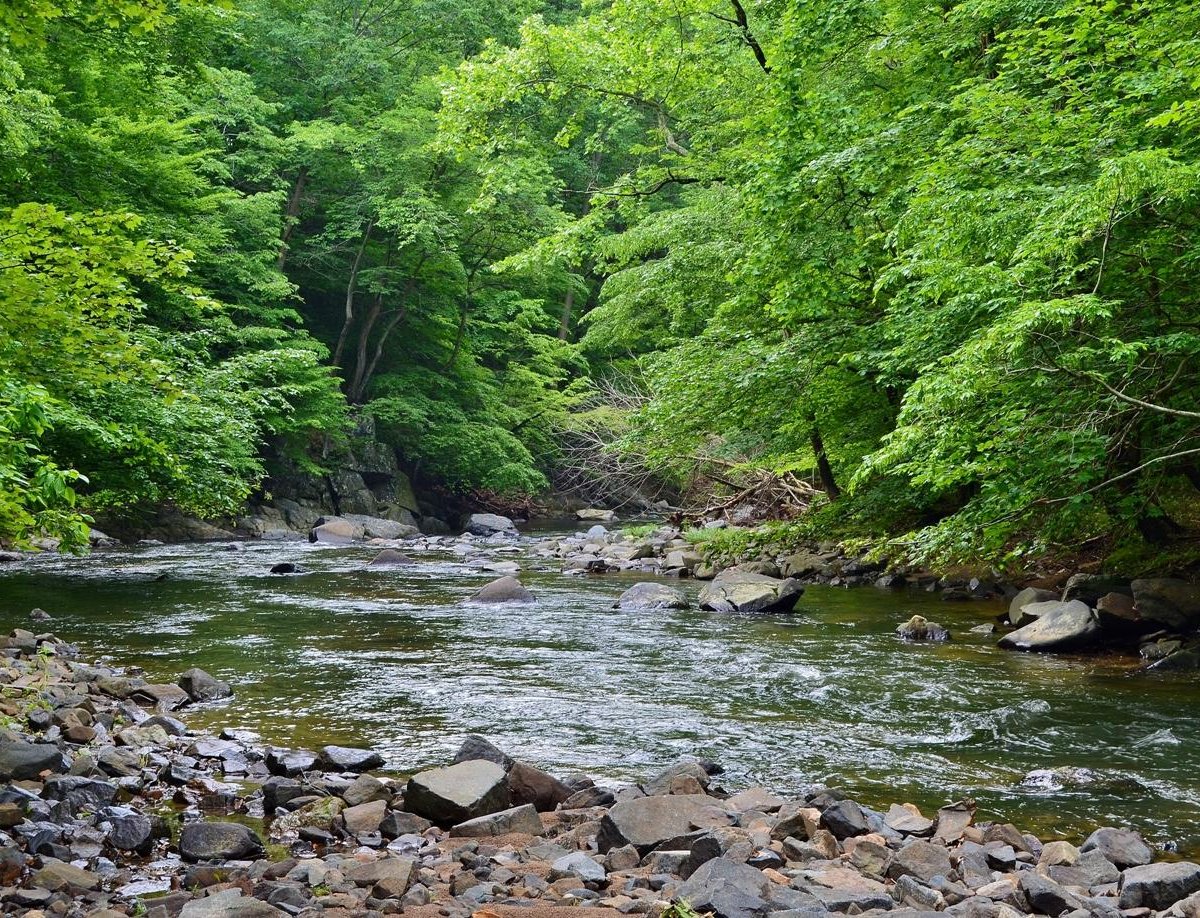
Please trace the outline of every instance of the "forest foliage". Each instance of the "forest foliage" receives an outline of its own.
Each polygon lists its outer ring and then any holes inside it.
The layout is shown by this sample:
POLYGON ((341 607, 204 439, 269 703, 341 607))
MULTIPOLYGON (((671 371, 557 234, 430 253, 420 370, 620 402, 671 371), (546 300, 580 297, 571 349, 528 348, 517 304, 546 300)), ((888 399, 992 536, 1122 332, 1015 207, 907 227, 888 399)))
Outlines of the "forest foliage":
POLYGON ((806 477, 825 494, 810 513, 809 531, 871 537, 914 559, 1011 562, 1089 541, 1164 547, 1196 539, 1200 513, 1200 3, 1078 0, 587 0, 583 1, 301 0, 18 0, 0 13, 0 512, 0 540, 47 532, 77 545, 86 535, 80 512, 119 512, 166 502, 205 516, 235 511, 278 457, 315 465, 356 413, 367 412, 410 470, 455 492, 539 493, 563 473, 563 436, 601 429, 610 451, 681 487, 704 461, 806 477), (615 380, 635 382, 636 397, 605 401, 615 380))

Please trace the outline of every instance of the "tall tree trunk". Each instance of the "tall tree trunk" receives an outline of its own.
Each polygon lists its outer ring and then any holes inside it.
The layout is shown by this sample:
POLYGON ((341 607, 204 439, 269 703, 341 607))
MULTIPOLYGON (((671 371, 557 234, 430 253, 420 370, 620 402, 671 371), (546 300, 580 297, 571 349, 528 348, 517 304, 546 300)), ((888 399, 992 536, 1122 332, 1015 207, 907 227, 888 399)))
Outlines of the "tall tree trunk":
POLYGON ((281 270, 285 267, 288 250, 288 243, 294 228, 298 221, 302 196, 308 174, 308 168, 305 166, 300 169, 286 203, 284 224, 282 229, 276 267, 281 270))
POLYGON ((379 292, 376 296, 364 317, 359 332, 357 344, 354 376, 348 391, 350 401, 354 403, 358 402, 364 387, 364 379, 368 360, 367 353, 370 336, 374 326, 380 315, 382 308, 383 293, 379 292))
POLYGON ((376 370, 382 355, 385 343, 391 333, 399 323, 403 321, 407 313, 407 307, 403 306, 393 312, 384 326, 377 340, 373 354, 359 383, 353 401, 361 400, 376 370))
POLYGON ((368 221, 364 231, 352 265, 346 289, 344 321, 332 357, 332 364, 341 367, 343 353, 348 334, 354 318, 354 298, 359 270, 374 224, 373 219, 368 221))
POLYGON ((564 299, 558 336, 559 340, 564 341, 568 340, 570 324, 573 309, 574 297, 574 288, 569 288, 564 299))
POLYGON ((818 475, 822 488, 827 494, 831 500, 837 499, 841 492, 834 477, 819 430, 814 423, 810 432, 810 440, 815 457, 818 475))

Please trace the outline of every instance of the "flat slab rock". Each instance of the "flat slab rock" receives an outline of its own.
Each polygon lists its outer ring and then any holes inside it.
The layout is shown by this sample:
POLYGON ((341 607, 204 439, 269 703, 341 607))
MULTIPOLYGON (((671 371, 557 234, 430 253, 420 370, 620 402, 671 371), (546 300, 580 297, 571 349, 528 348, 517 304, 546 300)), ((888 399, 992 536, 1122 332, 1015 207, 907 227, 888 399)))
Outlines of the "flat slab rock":
POLYGON ((999 643, 1001 647, 1020 650, 1037 651, 1063 650, 1084 646, 1092 642, 1100 634, 1100 625, 1096 614, 1083 602, 1074 600, 1067 602, 1053 602, 1034 603, 1024 607, 1023 612, 1027 615, 1036 615, 1035 620, 1002 638, 999 643))
POLYGON ((651 796, 618 801, 602 818, 597 840, 599 851, 604 854, 612 848, 631 844, 644 854, 668 841, 714 824, 714 814, 724 813, 709 796, 696 794, 651 796))
POLYGON ((471 760, 418 773, 409 780, 405 796, 406 809, 441 825, 453 825, 511 808, 511 797, 507 783, 505 769, 496 763, 484 760, 471 760))
POLYGON ((761 574, 729 570, 721 573, 701 590, 698 603, 701 609, 747 613, 790 611, 805 590, 796 580, 776 578, 761 574))

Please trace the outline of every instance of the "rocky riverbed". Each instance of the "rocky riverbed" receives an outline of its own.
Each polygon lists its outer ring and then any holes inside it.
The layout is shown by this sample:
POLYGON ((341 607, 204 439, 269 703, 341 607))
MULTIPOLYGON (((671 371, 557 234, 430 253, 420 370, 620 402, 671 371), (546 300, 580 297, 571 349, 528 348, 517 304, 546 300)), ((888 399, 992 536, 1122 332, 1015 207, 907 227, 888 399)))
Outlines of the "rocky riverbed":
POLYGON ((1008 823, 978 821, 970 799, 924 814, 908 803, 877 812, 826 786, 785 798, 761 786, 725 791, 717 764, 685 760, 637 783, 602 786, 586 776, 554 776, 470 736, 450 763, 405 777, 378 771, 384 760, 372 750, 326 745, 311 750, 271 748, 245 730, 192 731, 176 715, 237 691, 200 670, 188 670, 174 683, 155 683, 115 666, 82 662, 84 654, 52 634, 19 629, 0 641, 3 727, 0 746, 0 902, 6 915, 299 916, 415 915, 496 918, 595 918, 626 913, 686 918, 696 912, 724 918, 818 918, 829 913, 910 916, 939 912, 981 918, 1034 914, 1078 918, 1193 918, 1200 913, 1200 865, 1164 861, 1134 832, 1118 827, 1097 828, 1079 848, 1063 841, 1044 843, 1008 823))

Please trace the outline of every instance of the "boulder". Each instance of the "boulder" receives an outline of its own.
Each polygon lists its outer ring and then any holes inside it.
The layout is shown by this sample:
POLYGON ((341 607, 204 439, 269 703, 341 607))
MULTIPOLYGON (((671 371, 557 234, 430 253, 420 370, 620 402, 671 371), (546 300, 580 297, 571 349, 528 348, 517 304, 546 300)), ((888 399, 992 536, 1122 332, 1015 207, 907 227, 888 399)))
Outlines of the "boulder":
POLYGON ((384 756, 373 750, 329 745, 321 748, 318 760, 318 767, 325 771, 350 772, 362 772, 382 767, 384 763, 384 756))
POLYGON ((289 914, 262 900, 245 895, 238 889, 226 889, 204 897, 185 902, 178 914, 178 918, 272 918, 285 916, 289 914))
POLYGON ((1087 646, 1099 636, 1100 628, 1096 614, 1081 601, 1033 603, 1025 608, 1026 613, 1036 615, 1036 620, 1001 638, 999 645, 1006 648, 1033 651, 1053 651, 1075 649, 1087 646))
POLYGON ((359 887, 376 887, 382 885, 388 889, 390 896, 398 896, 403 894, 411 884, 416 864, 411 858, 386 857, 375 861, 359 864, 349 869, 347 878, 359 887))
POLYGON ((949 853, 944 846, 925 841, 912 841, 899 850, 891 859, 887 869, 887 877, 897 879, 903 876, 911 876, 927 884, 931 883, 937 877, 949 878, 952 868, 949 853))
POLYGON ((182 828, 179 838, 179 851, 183 860, 190 862, 252 859, 262 857, 265 851, 262 839, 247 826, 237 823, 230 823, 198 821, 189 823, 182 828))
POLYGON ((769 899, 771 883, 762 872, 750 866, 722 858, 715 858, 699 866, 677 891, 677 898, 688 903, 697 913, 709 913, 719 918, 752 918, 770 911, 769 899))
POLYGON ((472 734, 467 736, 460 747, 453 761, 454 764, 467 761, 480 760, 490 761, 499 765, 507 770, 514 764, 514 760, 484 737, 472 734))
POLYGON ((829 562, 820 555, 809 552, 800 552, 784 557, 780 563, 780 568, 783 575, 790 578, 804 578, 826 573, 830 570, 829 562))
POLYGON ((407 555, 395 549, 384 549, 377 554, 368 564, 369 567, 391 567, 409 565, 415 563, 413 559, 407 555))
POLYGON ((313 753, 306 750, 295 750, 269 748, 264 759, 270 774, 286 777, 295 777, 305 772, 313 770, 317 767, 318 757, 313 753))
POLYGON ((96 874, 52 857, 43 857, 43 867, 32 875, 32 884, 39 888, 53 891, 66 890, 86 891, 100 889, 100 877, 96 874))
POLYGON ((534 596, 514 576, 504 576, 484 586, 471 596, 469 601, 483 603, 530 603, 536 601, 534 596))
POLYGON ((421 772, 410 778, 405 795, 405 808, 440 825, 449 826, 511 808, 511 798, 504 768, 496 763, 483 760, 473 760, 421 772))
POLYGON ((533 766, 523 762, 514 762, 508 770, 507 782, 513 805, 530 804, 539 812, 551 812, 572 795, 572 789, 553 776, 533 766))
POLYGON ((830 805, 821 811, 821 824, 833 834, 835 838, 840 839, 866 834, 869 828, 866 816, 859 805, 854 800, 841 800, 830 805))
POLYGON ((364 532, 362 527, 345 518, 336 517, 320 517, 309 535, 309 540, 314 543, 336 545, 345 545, 364 538, 364 532))
POLYGON ((543 833, 543 827, 537 811, 532 805, 525 804, 465 821, 450 828, 450 835, 461 837, 488 837, 512 834, 525 834, 539 836, 543 833))
POLYGON ((1160 622, 1175 628, 1189 628, 1200 622, 1200 585, 1176 578, 1153 578, 1132 581, 1132 590, 1136 609, 1142 619, 1160 622))
POLYGON ((804 589, 793 580, 776 578, 764 575, 737 571, 724 571, 702 589, 699 598, 699 608, 717 611, 745 613, 790 612, 804 589))
POLYGON ((585 883, 603 883, 608 875, 605 867, 582 851, 576 851, 559 858, 553 861, 548 877, 551 881, 568 877, 574 877, 585 883))
POLYGON ((343 519, 362 529, 364 538, 371 539, 385 539, 389 540, 410 538, 419 534, 419 529, 410 522, 393 520, 375 516, 355 514, 345 514, 343 519))
POLYGON ((65 770, 65 761, 61 751, 57 745, 50 743, 28 743, 20 740, 0 738, 0 778, 15 780, 27 780, 37 778, 43 771, 60 772, 65 770))
POLYGON ((1030 870, 1022 872, 1019 882, 1020 889, 1025 895, 1033 911, 1042 915, 1057 916, 1081 906, 1080 900, 1058 883, 1034 871, 1030 870))
POLYGON ((191 668, 180 675, 177 682, 192 702, 206 702, 228 697, 233 694, 229 683, 217 679, 201 669, 197 668, 191 668))
POLYGON ((1100 597, 1111 592, 1131 594, 1131 583, 1128 579, 1100 574, 1077 573, 1067 580, 1061 599, 1065 601, 1078 600, 1093 607, 1100 597))
POLYGON ((617 516, 614 510, 598 508, 586 508, 575 511, 575 518, 581 521, 604 522, 610 522, 616 520, 617 516))
POLYGON ((42 795, 45 799, 62 801, 68 810, 73 814, 85 809, 93 810, 113 803, 116 797, 116 787, 107 781, 72 775, 50 777, 43 786, 42 795))
POLYGON ((348 835, 354 836, 378 833, 387 811, 387 802, 382 799, 345 807, 341 812, 342 825, 348 835))
POLYGON ((112 806, 99 811, 102 826, 107 824, 108 841, 113 847, 123 851, 147 851, 152 841, 152 823, 149 817, 129 807, 121 806, 112 806))
POLYGON ((918 836, 927 836, 932 834, 934 829, 934 821, 922 815, 917 807, 911 804, 904 805, 892 804, 884 818, 885 824, 899 833, 918 836))
POLYGON ((690 604, 682 591, 664 584, 649 582, 642 582, 634 585, 624 592, 615 604, 615 608, 628 611, 655 611, 671 609, 688 609, 690 604))
POLYGON ((1200 890, 1200 866, 1189 862, 1159 863, 1131 867, 1122 874, 1119 889, 1119 905, 1120 909, 1148 908, 1155 911, 1161 911, 1169 908, 1176 902, 1200 890))
POLYGON ((1084 853, 1096 850, 1113 864, 1122 869, 1150 864, 1153 858, 1153 852, 1138 833, 1133 830, 1108 827, 1103 827, 1093 832, 1085 841, 1079 850, 1084 853))
POLYGON ((516 535, 517 531, 514 523, 511 519, 497 514, 487 513, 476 513, 470 515, 465 526, 466 531, 472 534, 482 536, 488 536, 500 533, 516 535))
MULTIPOLYGON (((340 795, 347 805, 352 807, 377 800, 390 800, 392 795, 391 788, 378 779, 366 774, 360 774, 342 791, 340 795)), ((271 781, 281 780, 273 777, 271 781)), ((300 782, 292 782, 298 785, 300 782)))
POLYGON ((602 816, 597 839, 598 850, 603 854, 615 847, 634 845, 642 855, 666 842, 693 833, 698 827, 712 825, 714 801, 704 794, 650 796, 620 800, 602 816))
POLYGON ((1029 620, 1023 613, 1025 607, 1032 604, 1053 601, 1058 599, 1058 594, 1050 590, 1028 587, 1019 591, 1010 602, 1008 612, 1008 622, 1014 626, 1021 626, 1027 624, 1029 620))
POLYGON ((895 632, 896 636, 906 641, 921 642, 944 642, 949 641, 950 637, 949 631, 938 623, 930 622, 921 615, 913 615, 908 621, 897 627, 895 632))

